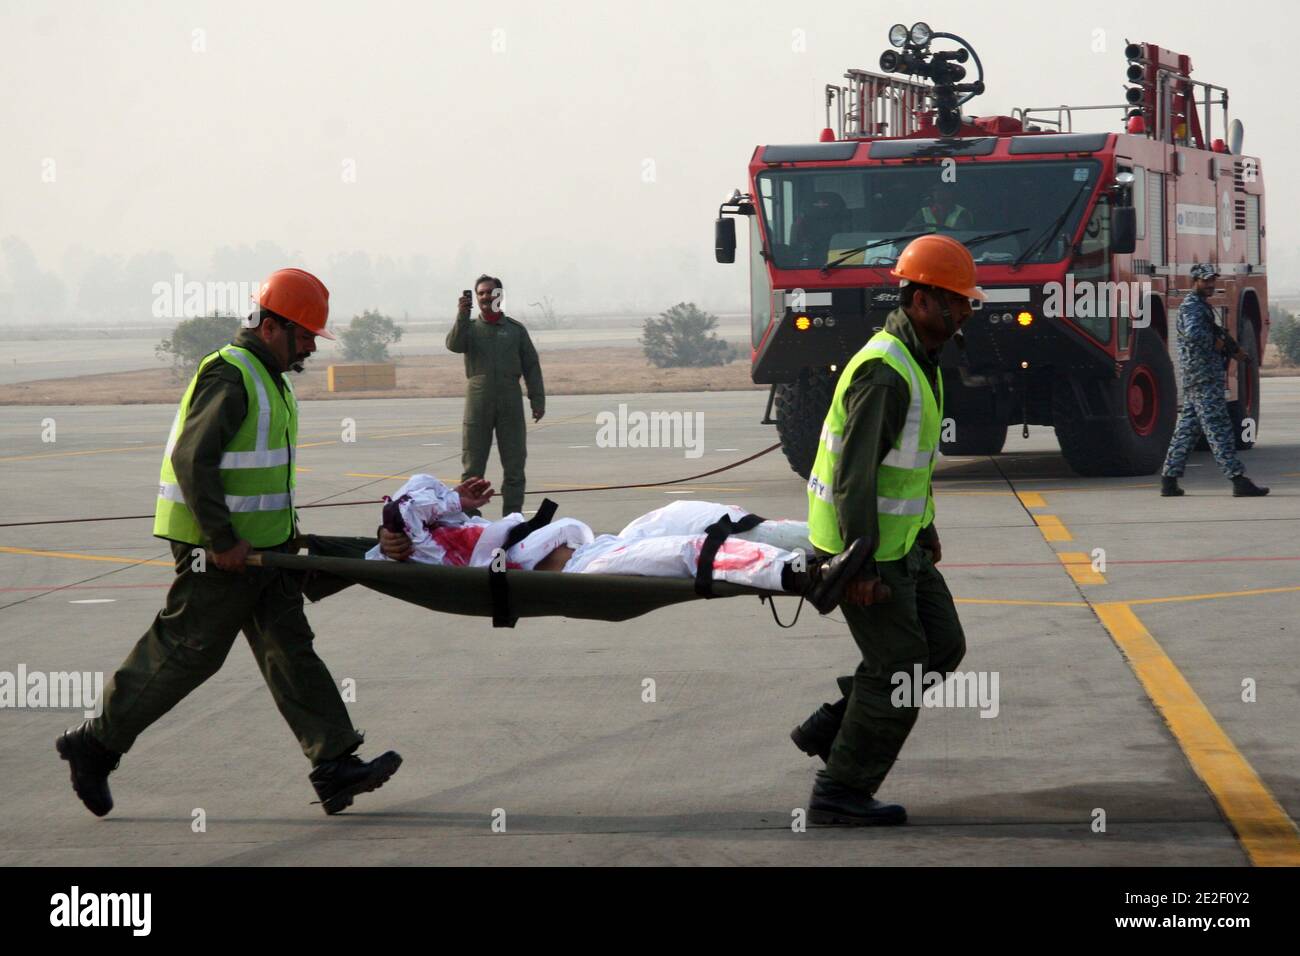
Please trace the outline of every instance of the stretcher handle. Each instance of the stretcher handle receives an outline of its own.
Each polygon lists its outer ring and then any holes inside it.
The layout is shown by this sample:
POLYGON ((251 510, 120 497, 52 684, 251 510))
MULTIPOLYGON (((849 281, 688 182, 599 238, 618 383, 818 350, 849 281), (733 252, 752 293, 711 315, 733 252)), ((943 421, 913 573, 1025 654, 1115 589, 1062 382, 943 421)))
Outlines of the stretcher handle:
MULTIPOLYGON (((268 566, 264 560, 262 551, 254 550, 245 559, 246 565, 259 568, 268 566)), ((289 553, 295 553, 308 547, 307 537, 301 535, 293 539, 294 551, 289 553)), ((215 564, 212 550, 208 549, 205 553, 205 561, 215 564)))

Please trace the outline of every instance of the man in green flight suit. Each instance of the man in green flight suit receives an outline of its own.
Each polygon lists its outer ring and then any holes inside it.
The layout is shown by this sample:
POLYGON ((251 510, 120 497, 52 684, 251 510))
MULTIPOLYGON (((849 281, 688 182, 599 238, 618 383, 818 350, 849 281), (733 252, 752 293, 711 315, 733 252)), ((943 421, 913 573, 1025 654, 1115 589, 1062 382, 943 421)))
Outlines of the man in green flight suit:
POLYGON ((504 476, 500 487, 505 515, 522 511, 525 486, 526 432, 520 377, 525 381, 534 423, 544 416, 545 400, 543 378, 537 353, 525 326, 501 312, 502 280, 485 274, 476 281, 473 293, 481 313, 477 319, 470 319, 470 295, 460 297, 457 317, 445 341, 449 351, 463 354, 468 383, 462 429, 462 480, 484 477, 495 431, 504 476))
POLYGON ((901 307, 889 314, 884 325, 846 365, 837 382, 808 484, 810 539, 820 553, 837 555, 833 563, 860 558, 862 568, 844 590, 840 606, 863 659, 853 676, 839 679, 844 700, 824 705, 790 735, 800 750, 828 761, 817 777, 808 807, 810 823, 884 826, 906 822, 906 809, 874 798, 917 719, 922 688, 896 696, 900 674, 912 681, 918 665, 923 675, 948 675, 965 654, 965 636, 951 595, 937 567, 942 555, 934 518, 931 478, 938 451, 943 411, 943 388, 937 353, 972 312, 971 299, 983 299, 970 251, 950 237, 936 234, 917 238, 903 251, 892 274, 902 280, 901 307))
POLYGON ((220 669, 239 632, 243 631, 276 704, 312 764, 311 781, 327 815, 348 807, 356 795, 379 788, 397 770, 402 758, 392 751, 366 763, 354 754, 363 737, 354 729, 335 681, 313 648, 314 636, 304 614, 300 577, 294 574, 246 564, 252 550, 297 551, 294 501, 297 405, 287 372, 301 372, 318 336, 334 339, 326 329, 329 293, 318 278, 300 269, 281 269, 261 284, 259 303, 232 344, 204 357, 182 398, 163 460, 157 495, 154 534, 171 542, 176 572, 165 606, 104 689, 101 715, 64 734, 55 744, 61 757, 69 762, 74 791, 96 816, 106 815, 114 806, 107 779, 140 734, 220 669))

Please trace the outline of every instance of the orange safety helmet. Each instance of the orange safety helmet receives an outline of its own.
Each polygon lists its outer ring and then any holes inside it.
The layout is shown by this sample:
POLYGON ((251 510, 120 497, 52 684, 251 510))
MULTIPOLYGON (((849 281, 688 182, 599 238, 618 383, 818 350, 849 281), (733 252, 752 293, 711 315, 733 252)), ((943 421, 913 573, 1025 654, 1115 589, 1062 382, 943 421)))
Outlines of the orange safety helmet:
POLYGON ((945 289, 965 297, 984 301, 987 295, 976 285, 976 269, 973 257, 967 247, 951 237, 939 234, 929 234, 913 239, 902 252, 890 274, 901 279, 945 289))
POLYGON ((315 276, 303 270, 294 268, 276 270, 261 285, 258 302, 261 308, 266 309, 326 339, 334 340, 335 336, 326 329, 329 293, 323 283, 315 276))

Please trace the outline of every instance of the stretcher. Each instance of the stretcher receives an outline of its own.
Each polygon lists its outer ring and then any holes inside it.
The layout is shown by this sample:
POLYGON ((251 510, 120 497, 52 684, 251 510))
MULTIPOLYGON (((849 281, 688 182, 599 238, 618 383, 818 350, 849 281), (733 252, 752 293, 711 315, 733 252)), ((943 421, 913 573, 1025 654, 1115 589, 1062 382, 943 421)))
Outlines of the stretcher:
POLYGON ((494 627, 512 627, 519 618, 556 616, 613 622, 628 620, 667 606, 698 599, 755 596, 762 600, 790 594, 715 580, 706 586, 693 579, 590 573, 583 574, 432 565, 419 563, 364 560, 363 555, 376 544, 376 538, 308 535, 299 539, 307 555, 262 550, 249 557, 249 564, 304 572, 303 593, 313 603, 355 584, 434 611, 493 619, 494 627))

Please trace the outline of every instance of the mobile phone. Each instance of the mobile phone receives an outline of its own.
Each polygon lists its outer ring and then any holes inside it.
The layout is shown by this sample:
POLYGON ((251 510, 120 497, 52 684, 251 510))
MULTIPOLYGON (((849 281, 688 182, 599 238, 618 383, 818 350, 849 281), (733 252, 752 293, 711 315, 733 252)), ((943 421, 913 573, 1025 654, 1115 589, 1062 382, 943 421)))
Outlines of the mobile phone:
POLYGON ((467 289, 462 291, 462 297, 471 297, 471 290, 467 289))

